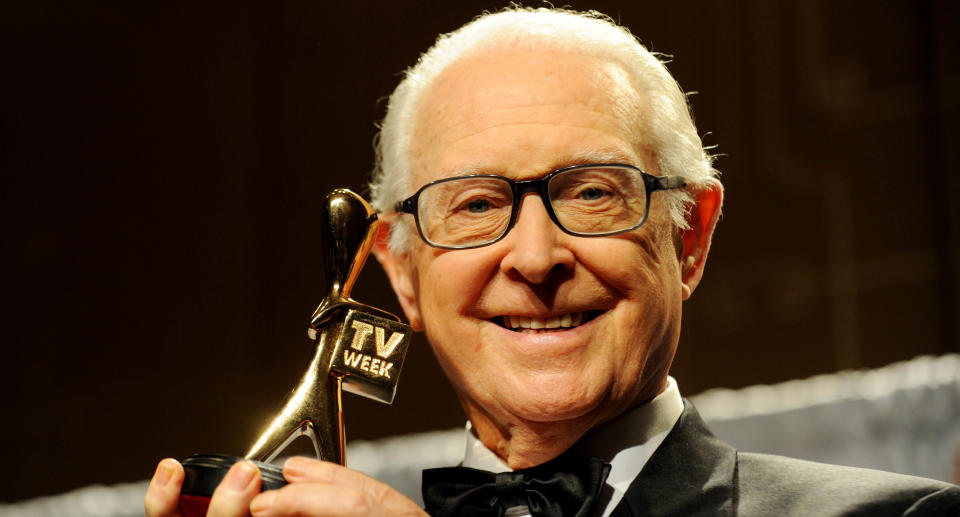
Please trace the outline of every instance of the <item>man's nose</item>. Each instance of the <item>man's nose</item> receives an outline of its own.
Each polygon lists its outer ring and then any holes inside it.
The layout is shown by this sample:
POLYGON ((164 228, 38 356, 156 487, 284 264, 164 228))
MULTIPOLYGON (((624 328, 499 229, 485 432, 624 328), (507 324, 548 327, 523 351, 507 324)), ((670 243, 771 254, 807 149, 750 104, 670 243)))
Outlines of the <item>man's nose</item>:
POLYGON ((575 259, 573 252, 563 244, 566 235, 551 219, 541 198, 534 194, 527 194, 521 201, 517 220, 504 243, 510 248, 500 263, 501 271, 514 271, 529 282, 538 284, 547 281, 552 275, 572 269, 575 259))

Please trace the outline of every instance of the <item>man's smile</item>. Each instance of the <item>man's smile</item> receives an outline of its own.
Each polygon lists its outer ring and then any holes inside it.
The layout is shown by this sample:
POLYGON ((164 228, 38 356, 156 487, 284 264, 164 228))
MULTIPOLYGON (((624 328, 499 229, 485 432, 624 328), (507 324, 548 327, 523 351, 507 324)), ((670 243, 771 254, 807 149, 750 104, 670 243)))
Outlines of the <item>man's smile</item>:
POLYGON ((597 316, 603 311, 585 311, 568 313, 547 317, 531 317, 515 315, 507 315, 494 318, 493 322, 500 326, 513 331, 525 333, 533 333, 568 330, 579 326, 584 323, 588 322, 597 316))

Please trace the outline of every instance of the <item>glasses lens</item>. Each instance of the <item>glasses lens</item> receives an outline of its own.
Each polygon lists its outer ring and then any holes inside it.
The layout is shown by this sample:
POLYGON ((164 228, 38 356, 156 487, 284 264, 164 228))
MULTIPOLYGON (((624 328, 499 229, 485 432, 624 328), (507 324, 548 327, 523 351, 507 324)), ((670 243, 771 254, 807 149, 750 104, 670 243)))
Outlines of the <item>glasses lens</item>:
POLYGON ((418 205, 419 221, 421 231, 427 240, 434 244, 453 247, 466 247, 482 245, 494 241, 502 236, 507 229, 510 220, 512 207, 512 192, 510 184, 502 179, 481 177, 474 178, 464 177, 441 182, 430 185, 421 192, 418 205))
POLYGON ((551 179, 548 188, 551 204, 559 222, 569 231, 584 235, 599 234, 607 234, 634 228, 644 220, 647 208, 646 188, 641 172, 632 169, 620 167, 598 167, 594 168, 576 169, 558 174, 551 179))

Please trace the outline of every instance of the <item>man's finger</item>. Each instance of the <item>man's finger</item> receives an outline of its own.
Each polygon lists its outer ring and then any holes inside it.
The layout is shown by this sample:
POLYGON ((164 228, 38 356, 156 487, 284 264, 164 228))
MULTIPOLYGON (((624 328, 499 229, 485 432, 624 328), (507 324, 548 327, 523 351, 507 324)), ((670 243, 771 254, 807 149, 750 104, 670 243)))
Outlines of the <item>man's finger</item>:
POLYGON ((291 482, 315 482, 338 485, 359 486, 366 490, 370 489, 379 490, 390 487, 359 472, 333 463, 302 457, 291 457, 283 466, 284 477, 291 482))
POLYGON ((160 462, 151 481, 144 500, 145 513, 147 517, 183 517, 183 513, 179 509, 179 496, 184 477, 184 472, 182 467, 175 459, 167 458, 160 462))
POLYGON ((367 517, 390 516, 426 516, 422 509, 412 501, 395 492, 396 496, 380 500, 360 487, 355 487, 315 482, 295 482, 276 490, 267 491, 257 496, 250 505, 254 517, 295 516, 310 517, 335 517, 362 516, 367 517))
POLYGON ((261 480, 259 469, 250 462, 242 461, 233 465, 212 495, 207 517, 240 517, 249 515, 249 506, 252 499, 259 493, 261 480))
POLYGON ((375 515, 385 512, 391 515, 402 514, 425 515, 417 504, 387 485, 361 473, 336 464, 295 456, 285 463, 283 471, 285 477, 291 484, 278 490, 263 493, 254 500, 251 507, 255 516, 284 515, 375 515))
POLYGON ((268 491, 256 497, 251 504, 253 517, 269 517, 287 515, 318 517, 337 516, 374 516, 379 514, 372 503, 360 489, 321 483, 294 483, 277 490, 268 491))

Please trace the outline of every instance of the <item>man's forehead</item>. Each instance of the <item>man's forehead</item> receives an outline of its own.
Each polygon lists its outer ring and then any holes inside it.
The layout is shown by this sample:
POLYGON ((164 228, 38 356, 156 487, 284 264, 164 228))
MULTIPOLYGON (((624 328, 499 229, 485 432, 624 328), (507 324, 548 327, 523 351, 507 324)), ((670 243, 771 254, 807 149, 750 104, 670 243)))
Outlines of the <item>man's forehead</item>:
POLYGON ((569 102, 568 92, 589 92, 594 94, 577 100, 586 104, 601 104, 612 98, 621 104, 638 100, 640 96, 631 83, 630 75, 620 63, 605 57, 562 49, 544 49, 540 50, 496 48, 476 52, 455 61, 436 77, 425 91, 418 112, 422 115, 436 114, 436 109, 442 107, 447 111, 473 111, 477 108, 488 109, 493 106, 501 108, 523 109, 532 104, 544 104, 552 101, 569 102))
POLYGON ((573 141, 566 146, 554 142, 550 163, 537 164, 540 169, 583 163, 615 162, 636 163, 643 102, 622 66, 610 60, 568 51, 521 51, 504 52, 497 50, 471 55, 449 66, 426 91, 419 108, 414 129, 412 148, 414 159, 432 157, 441 151, 446 159, 430 164, 434 174, 451 175, 490 172, 482 169, 496 165, 492 155, 481 161, 452 152, 465 140, 480 140, 486 131, 502 137, 485 143, 491 147, 552 144, 538 140, 538 133, 559 126, 579 126, 605 137, 583 142, 573 141))

